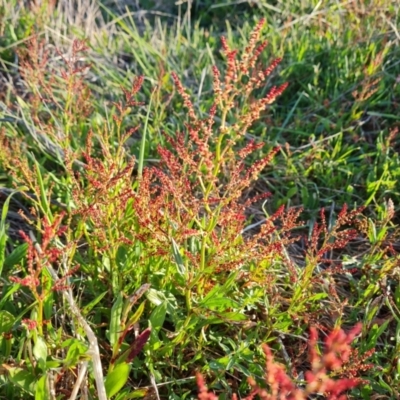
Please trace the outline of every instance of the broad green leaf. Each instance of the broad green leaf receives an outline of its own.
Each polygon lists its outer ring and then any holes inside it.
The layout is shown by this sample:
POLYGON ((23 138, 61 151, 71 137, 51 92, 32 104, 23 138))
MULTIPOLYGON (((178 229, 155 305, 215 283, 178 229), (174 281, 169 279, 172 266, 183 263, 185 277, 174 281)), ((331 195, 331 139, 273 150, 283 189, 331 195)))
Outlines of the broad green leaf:
POLYGON ((295 186, 291 188, 288 191, 286 196, 288 197, 286 198, 290 198, 293 197, 296 193, 297 195, 298 188, 297 190, 297 186, 295 186))
POLYGON ((227 320, 226 322, 233 321, 231 322, 236 322, 247 321, 249 318, 245 315, 238 312, 226 312, 224 313, 220 313, 219 315, 223 318, 227 320))
POLYGON ((310 302, 313 301, 317 301, 328 297, 327 293, 318 293, 312 296, 308 297, 308 301, 310 302))
POLYGON ((121 333, 121 316, 123 305, 123 299, 121 294, 119 294, 111 310, 111 317, 109 337, 110 343, 112 347, 118 342, 119 337, 121 333))
POLYGON ((238 308, 239 304, 235 301, 231 299, 224 297, 216 297, 208 299, 205 303, 204 300, 200 305, 204 307, 206 307, 212 310, 224 310, 228 308, 238 308))
POLYGON ((33 396, 35 393, 37 379, 34 375, 27 371, 17 367, 15 368, 7 368, 9 380, 14 384, 18 386, 33 396))
POLYGON ((155 329, 161 328, 163 324, 166 316, 167 306, 167 304, 168 303, 164 302, 155 308, 150 316, 150 319, 151 327, 155 329))
POLYGON ((63 347, 69 346, 67 354, 65 360, 66 364, 70 367, 73 367, 77 365, 80 360, 81 362, 82 358, 85 358, 88 347, 77 339, 73 338, 66 341, 62 344, 62 348, 63 347))
POLYGON ((118 248, 116 256, 116 261, 117 265, 122 269, 120 270, 124 269, 125 265, 127 264, 129 252, 127 246, 123 245, 122 245, 118 247, 118 248))
POLYGON ((230 362, 231 358, 231 357, 226 356, 210 362, 209 365, 209 367, 213 370, 220 370, 222 369, 227 370, 229 369, 228 366, 230 362))
POLYGON ((45 375, 40 378, 40 379, 37 383, 35 393, 35 400, 47 400, 50 398, 48 390, 47 380, 47 376, 45 373, 45 375))
POLYGON ((151 303, 157 306, 165 302, 167 303, 167 311, 176 325, 179 321, 179 317, 177 315, 178 303, 176 297, 172 293, 168 293, 168 298, 163 292, 152 289, 150 289, 146 292, 146 296, 151 303))
POLYGON ((110 260, 108 256, 104 255, 102 261, 103 266, 105 270, 109 272, 111 271, 110 260))
POLYGON ((252 372, 244 366, 238 363, 236 363, 235 368, 236 369, 240 371, 246 376, 251 376, 252 374, 252 372))
POLYGON ((33 353, 37 361, 44 367, 46 363, 47 355, 47 345, 44 339, 40 336, 38 336, 35 344, 33 348, 33 353))
POLYGON ((115 395, 123 388, 127 381, 129 376, 130 369, 130 365, 126 363, 121 363, 114 368, 107 376, 105 380, 105 387, 108 399, 109 398, 115 395))
POLYGON ((161 292, 151 288, 146 292, 146 296, 151 303, 157 306, 163 303, 166 299, 165 295, 161 292))
POLYGON ((47 361, 46 364, 47 369, 52 369, 59 368, 61 366, 61 362, 59 361, 47 361))

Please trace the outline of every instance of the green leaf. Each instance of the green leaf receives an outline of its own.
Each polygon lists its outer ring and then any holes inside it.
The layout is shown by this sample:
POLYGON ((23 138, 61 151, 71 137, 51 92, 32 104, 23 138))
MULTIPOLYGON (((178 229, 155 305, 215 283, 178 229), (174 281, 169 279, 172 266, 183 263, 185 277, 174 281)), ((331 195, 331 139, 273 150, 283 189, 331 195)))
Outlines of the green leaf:
POLYGON ((358 306, 367 300, 369 300, 379 289, 379 285, 376 283, 372 283, 368 285, 368 286, 361 294, 360 298, 356 304, 355 306, 357 307, 358 306))
POLYGON ((35 344, 33 348, 33 353, 35 357, 39 364, 40 366, 44 368, 46 364, 47 354, 47 345, 44 339, 40 336, 38 336, 35 344))
POLYGON ((239 272, 234 272, 230 274, 228 278, 222 286, 221 289, 222 289, 221 293, 225 293, 233 286, 236 281, 239 272))
POLYGON ((52 369, 59 368, 61 366, 61 362, 59 361, 47 361, 46 364, 47 369, 52 369))
POLYGON ((110 343, 112 347, 118 342, 119 337, 121 333, 121 316, 123 305, 123 299, 121 294, 119 294, 111 310, 111 315, 110 328, 109 337, 110 343))
POLYGON ((205 324, 213 325, 214 324, 220 324, 225 323, 223 324, 238 322, 248 321, 248 317, 240 313, 236 312, 228 312, 224 313, 217 313, 209 317, 205 318, 204 319, 205 324))
POLYGON ((365 314, 365 319, 368 323, 372 321, 379 311, 382 306, 383 298, 383 296, 378 296, 377 298, 372 301, 371 300, 367 306, 366 306, 365 310, 366 316, 365 314))
POLYGON ((37 382, 35 394, 35 400, 47 400, 50 398, 48 389, 47 380, 47 376, 45 373, 45 375, 41 377, 39 381, 37 382))
POLYGON ((224 297, 217 297, 209 299, 205 302, 200 303, 201 306, 206 307, 212 310, 224 310, 228 308, 238 308, 239 304, 235 301, 231 299, 224 297))
POLYGON ((150 316, 150 319, 151 327, 155 329, 161 328, 164 322, 166 316, 167 306, 167 302, 164 302, 155 308, 150 316))
POLYGON ((77 365, 86 355, 88 348, 85 344, 81 342, 77 339, 73 338, 63 342, 62 347, 65 347, 69 346, 65 361, 68 367, 73 367, 77 365))
POLYGON ((153 304, 157 306, 163 303, 166 299, 165 295, 161 292, 154 289, 150 289, 146 292, 146 296, 149 301, 153 304))
POLYGON ((51 221, 53 221, 53 217, 48 199, 48 192, 44 183, 41 171, 41 167, 40 165, 35 158, 33 158, 35 165, 36 169, 37 183, 39 184, 40 194, 40 201, 39 203, 44 213, 49 219, 51 221))
POLYGON ((123 388, 127 381, 129 376, 130 370, 130 365, 125 363, 121 363, 114 368, 107 376, 105 380, 105 387, 108 399, 109 398, 115 395, 123 388))
POLYGON ((327 293, 318 293, 314 295, 309 297, 308 300, 309 302, 313 301, 317 301, 328 297, 327 293))
POLYGON ((8 239, 8 235, 7 235, 5 230, 1 230, 0 233, 0 277, 5 263, 5 256, 6 244, 8 239))
POLYGON ((221 290, 221 286, 217 285, 215 285, 211 291, 207 294, 201 302, 200 304, 205 304, 211 299, 215 296, 221 297, 220 296, 219 294, 221 290))
MULTIPOLYGON (((20 284, 13 284, 8 287, 6 292, 5 293, 2 297, 0 301, 0 310, 4 308, 4 307, 8 301, 9 297, 11 297, 15 292, 19 290, 20 286, 20 284)), ((0 320, 1 321, 1 317, 0 320)), ((0 324, 1 327, 1 323, 0 324)), ((1 328, 0 329, 1 331, 1 328)))
POLYGON ((369 231, 368 233, 369 239, 372 244, 376 242, 376 227, 373 221, 369 218, 368 217, 369 227, 369 231))
POLYGON ((385 237, 387 233, 387 227, 382 227, 380 231, 378 232, 377 237, 377 241, 382 241, 385 237))
MULTIPOLYGON (((52 291, 53 285, 53 279, 49 271, 45 267, 42 271, 43 280, 42 278, 43 285, 42 283, 42 289, 43 293, 46 293, 46 297, 44 299, 43 309, 46 320, 51 320, 53 315, 54 309, 56 308, 55 303, 55 295, 53 289, 52 291)), ((50 327, 51 323, 47 326, 50 327)))
POLYGON ((107 290, 99 295, 93 300, 85 306, 83 307, 82 312, 83 315, 87 315, 95 306, 95 305, 99 303, 108 292, 107 290))
POLYGON ((2 210, 0 224, 0 276, 1 276, 3 268, 5 261, 5 254, 6 244, 8 239, 6 222, 7 214, 9 209, 9 205, 13 192, 12 194, 8 196, 2 207, 2 210))
POLYGON ((168 298, 163 292, 152 289, 149 289, 146 294, 146 296, 151 303, 157 306, 165 302, 167 303, 167 311, 170 316, 175 324, 179 322, 179 318, 177 314, 178 305, 177 300, 172 293, 168 293, 168 298))
POLYGON ((186 277, 186 270, 182 257, 180 253, 179 248, 177 244, 173 238, 172 239, 172 245, 173 253, 177 267, 177 270, 180 276, 182 277, 186 277))
POLYGON ((133 391, 132 393, 131 388, 127 388, 127 389, 118 394, 115 400, 123 400, 138 399, 142 399, 146 397, 150 390, 149 388, 138 389, 133 391))
POLYGON ((276 322, 274 322, 274 329, 276 329, 278 331, 287 332, 289 327, 292 325, 293 325, 293 320, 289 314, 280 314, 276 316, 276 322))
POLYGON ((122 245, 118 247, 116 255, 116 262, 119 267, 122 271, 124 269, 126 265, 127 265, 129 252, 127 246, 123 245, 122 245))
POLYGON ((0 311, 0 334, 7 333, 9 332, 14 324, 15 320, 15 318, 10 312, 3 310, 4 311, 0 311))
POLYGON ((32 395, 34 395, 36 386, 37 379, 34 375, 29 372, 22 369, 23 368, 7 368, 9 379, 10 381, 32 395))
POLYGON ((293 186, 295 187, 290 188, 287 193, 287 198, 291 198, 292 197, 296 194, 297 194, 297 186, 293 186))
POLYGON ((7 198, 3 204, 2 209, 0 225, 0 230, 5 230, 6 226, 6 219, 9 208, 10 200, 14 193, 11 193, 7 198))
POLYGON ((145 302, 142 302, 139 306, 135 313, 130 317, 127 323, 128 328, 129 327, 133 325, 137 322, 138 322, 144 310, 145 304, 145 302))
POLYGON ((397 307, 400 308, 400 285, 397 285, 397 286, 394 293, 394 300, 397 307))
POLYGON ((247 321, 248 319, 249 318, 245 315, 238 312, 225 312, 227 313, 223 313, 219 314, 221 317, 229 321, 226 322, 232 321, 230 322, 236 322, 247 321))
POLYGON ((367 349, 365 350, 369 350, 375 347, 376 347, 377 341, 378 339, 381 335, 386 329, 391 319, 387 319, 380 327, 376 324, 373 325, 371 329, 370 334, 367 341, 367 349))
POLYGON ((23 243, 14 249, 11 254, 10 253, 3 263, 6 268, 10 268, 19 263, 24 259, 27 253, 28 245, 27 243, 23 243))
POLYGON ((228 370, 229 369, 228 366, 230 362, 231 358, 227 356, 225 357, 223 357, 216 360, 211 361, 209 364, 210 369, 213 370, 218 371, 222 369, 224 370, 228 370))

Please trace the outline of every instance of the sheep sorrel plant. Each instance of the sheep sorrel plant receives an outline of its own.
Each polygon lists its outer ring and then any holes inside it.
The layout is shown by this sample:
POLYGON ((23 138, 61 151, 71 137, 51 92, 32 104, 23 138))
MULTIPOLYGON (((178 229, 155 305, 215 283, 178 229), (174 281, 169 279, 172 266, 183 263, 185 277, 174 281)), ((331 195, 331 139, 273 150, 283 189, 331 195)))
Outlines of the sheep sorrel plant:
MULTIPOLYGON (((191 364, 206 363, 207 355, 199 350, 207 348, 214 333, 221 334, 221 325, 230 324, 230 336, 256 323, 247 314, 258 307, 261 297, 272 295, 275 263, 282 259, 284 246, 294 241, 290 236, 300 211, 280 209, 268 218, 257 234, 245 238, 243 234, 247 221, 246 212, 249 206, 267 197, 267 193, 245 199, 246 192, 279 150, 275 148, 248 168, 245 163, 247 156, 263 148, 264 144, 251 141, 243 146, 247 132, 265 109, 284 91, 286 84, 272 88, 258 98, 265 88, 265 81, 280 62, 277 58, 266 68, 261 65, 260 56, 267 43, 258 44, 263 24, 262 20, 255 28, 240 59, 222 38, 223 51, 227 61, 227 68, 223 78, 217 67, 213 68, 214 101, 205 118, 198 117, 189 97, 175 73, 172 78, 189 114, 185 133, 179 132, 173 137, 167 137, 167 147, 159 146, 160 166, 141 168, 140 159, 137 180, 132 182, 134 159, 126 160, 123 145, 129 134, 120 134, 127 108, 138 104, 134 98, 143 82, 141 76, 135 80, 130 91, 125 90, 125 103, 116 104, 119 115, 114 115, 117 149, 109 147, 111 132, 88 133, 86 149, 81 152, 85 167, 77 173, 70 166, 69 178, 73 183, 71 194, 73 203, 72 220, 77 225, 68 234, 68 241, 87 243, 90 262, 79 262, 88 271, 95 266, 97 279, 105 290, 109 290, 115 297, 112 301, 109 341, 113 349, 110 361, 112 367, 125 337, 125 328, 131 328, 128 315, 132 306, 130 296, 143 284, 151 284, 146 296, 153 305, 149 310, 139 309, 134 321, 150 312, 149 320, 152 331, 146 349, 145 365, 159 381, 169 368, 169 359, 174 359, 178 369, 172 371, 172 379, 183 375, 179 369, 187 370, 190 376, 191 364), (98 135, 103 135, 99 151, 94 144, 98 135), (123 325, 120 332, 115 331, 115 325, 123 325)), ((239 353, 247 353, 244 344, 239 353)), ((247 354, 248 362, 253 355, 247 354)))
MULTIPOLYGON (((345 392, 355 387, 361 383, 360 378, 355 378, 353 374, 355 370, 367 370, 373 366, 364 363, 362 358, 361 364, 354 356, 354 351, 350 345, 356 336, 360 333, 362 328, 361 324, 357 324, 348 334, 338 328, 332 331, 325 339, 325 347, 323 355, 319 355, 317 343, 318 336, 316 328, 311 328, 309 340, 309 355, 312 371, 305 371, 305 383, 304 388, 298 387, 287 374, 282 366, 275 362, 270 347, 264 344, 263 349, 266 357, 265 388, 260 387, 252 378, 248 378, 249 383, 253 391, 242 400, 249 400, 257 398, 264 400, 277 400, 281 399, 294 400, 306 400, 311 395, 324 395, 327 400, 347 400, 345 392), (330 374, 336 374, 341 372, 345 376, 338 379, 331 379, 330 374), (346 372, 346 367, 353 367, 346 372)), ((218 400, 217 396, 207 390, 202 374, 197 374, 197 383, 199 390, 198 400, 218 400)), ((231 400, 236 400, 239 398, 234 394, 231 400)), ((372 355, 370 351, 366 356, 372 355)))
POLYGON ((262 43, 257 46, 263 21, 254 30, 241 58, 237 60, 237 51, 229 49, 226 40, 222 37, 223 51, 227 60, 227 69, 222 80, 218 68, 213 66, 214 102, 205 118, 198 117, 190 99, 176 74, 172 74, 177 89, 183 100, 188 113, 187 133, 178 132, 175 137, 166 137, 170 147, 158 147, 161 160, 161 166, 146 169, 134 197, 133 206, 136 212, 139 237, 143 237, 145 243, 155 243, 154 253, 161 254, 166 252, 165 243, 171 244, 180 277, 177 282, 185 288, 188 310, 192 307, 190 303, 191 292, 195 291, 201 298, 211 290, 217 282, 222 283, 221 278, 232 272, 237 273, 237 277, 246 275, 247 266, 280 256, 284 245, 290 242, 287 233, 294 227, 298 212, 284 213, 283 207, 276 212, 261 229, 258 234, 247 240, 243 239, 242 233, 247 221, 245 210, 253 203, 269 196, 269 192, 244 200, 243 195, 278 151, 278 146, 267 155, 246 169, 245 160, 247 156, 263 148, 264 144, 251 141, 241 149, 238 144, 243 142, 247 131, 260 116, 261 112, 281 94, 287 85, 275 86, 259 99, 253 98, 255 90, 265 87, 265 80, 279 63, 279 59, 274 60, 269 68, 260 68, 259 57, 266 44, 262 43), (280 241, 273 234, 278 228, 272 223, 279 218, 282 222, 280 241))
MULTIPOLYGON (((286 84, 267 89, 268 79, 281 60, 275 58, 267 68, 263 65, 262 54, 267 44, 260 41, 263 20, 252 31, 248 44, 241 53, 230 48, 226 39, 222 37, 222 51, 226 64, 225 72, 213 65, 212 86, 215 94, 203 115, 197 112, 177 74, 172 74, 178 96, 174 104, 176 111, 185 110, 185 129, 165 137, 165 145, 157 147, 159 162, 154 166, 145 166, 146 135, 151 119, 150 105, 145 121, 138 161, 128 152, 128 139, 134 131, 126 121, 131 107, 143 105, 136 99, 147 82, 143 76, 135 77, 130 90, 123 89, 125 97, 103 113, 112 117, 105 123, 92 123, 89 111, 97 104, 85 83, 84 42, 72 44, 70 59, 64 55, 65 69, 46 71, 46 52, 34 41, 33 52, 26 52, 24 77, 32 87, 32 106, 21 101, 23 120, 34 122, 28 127, 34 141, 11 132, 0 152, 0 160, 16 188, 29 188, 22 201, 31 207, 30 214, 24 213, 30 235, 22 234, 28 247, 27 262, 14 261, 6 263, 19 269, 7 275, 7 299, 16 292, 25 299, 9 307, 7 316, 20 315, 8 328, 18 327, 22 318, 32 326, 31 336, 3 344, 8 346, 8 356, 14 357, 29 383, 10 375, 8 380, 39 399, 59 390, 73 399, 81 389, 100 399, 116 396, 120 400, 149 395, 154 391, 161 398, 172 396, 180 387, 184 399, 192 394, 195 372, 199 370, 213 380, 213 388, 220 393, 247 390, 245 377, 254 376, 257 380, 263 373, 259 344, 274 342, 282 334, 300 335, 309 323, 325 329, 329 305, 342 312, 346 303, 334 289, 334 275, 340 268, 322 271, 318 268, 333 251, 345 247, 357 234, 348 227, 355 222, 359 212, 343 207, 336 222, 328 227, 322 211, 320 224, 315 224, 308 249, 302 256, 307 260, 304 269, 295 265, 286 250, 298 240, 291 232, 299 226, 300 209, 279 208, 269 216, 266 210, 262 224, 252 224, 247 215, 271 194, 264 191, 256 195, 254 184, 279 151, 279 147, 273 147, 256 161, 252 161, 266 146, 247 137, 270 104, 286 89, 286 84), (48 119, 40 117, 41 106, 48 114, 48 119), (18 283, 23 286, 19 292, 12 286, 18 283), (37 234, 37 243, 30 238, 37 234)), ((302 355, 292 348, 293 362, 302 363, 302 355)), ((323 370, 312 365, 314 374, 323 370)), ((284 351, 286 343, 277 341, 284 351)))

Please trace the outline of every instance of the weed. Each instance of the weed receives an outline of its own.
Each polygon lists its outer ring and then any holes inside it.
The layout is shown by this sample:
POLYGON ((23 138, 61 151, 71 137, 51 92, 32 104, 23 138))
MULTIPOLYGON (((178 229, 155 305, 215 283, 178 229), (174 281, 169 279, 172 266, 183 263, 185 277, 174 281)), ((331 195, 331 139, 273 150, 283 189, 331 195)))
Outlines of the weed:
MULTIPOLYGON (((374 218, 372 208, 342 205, 357 199, 349 186, 358 181, 360 159, 372 157, 376 168, 361 176, 365 191, 358 195, 367 206, 379 200, 383 189, 396 196, 396 184, 390 182, 397 165, 392 153, 397 131, 379 137, 379 153, 370 154, 367 146, 356 146, 341 132, 304 144, 301 135, 285 146, 281 133, 306 119, 304 130, 333 129, 327 116, 307 119, 308 105, 287 98, 298 90, 299 79, 271 86, 274 71, 286 67, 280 53, 265 66, 264 20, 257 24, 240 52, 231 45, 238 40, 230 31, 221 39, 222 54, 209 53, 213 65, 208 69, 208 58, 199 49, 205 37, 214 40, 211 33, 193 35, 190 43, 178 33, 173 46, 165 46, 167 33, 160 31, 165 48, 155 49, 138 32, 121 17, 114 23, 123 30, 122 42, 132 46, 142 68, 127 89, 127 77, 106 80, 105 101, 98 81, 90 79, 93 69, 100 77, 101 68, 86 57, 92 51, 85 41, 74 40, 68 52, 52 50, 51 43, 34 38, 20 54, 21 72, 26 87, 23 99, 16 92, 12 106, 1 107, 7 111, 0 152, 1 179, 17 192, 4 203, 0 231, 0 259, 2 298, 0 302, 2 365, 0 381, 7 398, 33 396, 44 400, 56 394, 74 399, 80 391, 95 398, 115 397, 121 399, 155 396, 161 398, 190 398, 197 370, 204 375, 220 398, 248 391, 247 378, 251 377, 252 397, 315 394, 340 398, 350 388, 357 398, 369 398, 372 392, 395 394, 397 370, 399 299, 394 201, 388 200, 378 207, 374 218), (316 330, 310 331, 310 371, 304 375, 305 330, 311 325, 328 334, 322 357, 316 351, 316 330), (25 223, 19 236, 8 237, 6 222, 11 208, 20 208, 18 216, 25 223), (359 338, 360 350, 350 350, 350 342, 361 329, 359 325, 346 336, 337 326, 353 324, 361 319, 364 327, 359 338), (271 122, 266 129, 266 120, 281 122, 282 101, 292 107, 280 130, 271 122), (279 350, 290 369, 288 373, 272 359, 272 348, 279 350), (182 71, 191 54, 201 60, 186 74, 182 71), (196 80, 201 75, 197 97, 185 88, 196 80), (332 190, 324 186, 346 191, 332 203, 332 190), (123 100, 116 96, 113 86, 122 86, 123 100), (266 380, 261 360, 267 357, 266 380), (148 93, 148 104, 144 105, 142 92, 148 93), (143 117, 131 111, 146 109, 143 117), (321 202, 330 206, 318 212, 321 202), (269 343, 261 354, 260 343, 269 343), (289 200, 297 207, 285 206, 289 200)), ((354 102, 338 126, 348 120, 357 121, 364 106, 374 102, 381 84, 376 78, 391 47, 373 48, 360 85, 352 89, 354 102)), ((326 94, 320 88, 321 71, 315 68, 315 80, 303 91, 319 105, 326 94)), ((199 374, 198 381, 203 399, 217 396, 208 393, 199 374)))
MULTIPOLYGON (((257 395, 259 399, 270 400, 286 399, 293 400, 303 400, 308 399, 310 395, 315 394, 325 395, 328 400, 344 400, 348 397, 343 393, 360 384, 361 380, 353 376, 355 370, 364 371, 374 367, 370 364, 363 364, 364 358, 357 362, 357 356, 352 358, 353 351, 349 345, 361 331, 361 324, 357 324, 348 334, 338 328, 331 332, 325 339, 325 349, 322 357, 318 353, 317 341, 318 337, 316 328, 311 328, 309 342, 309 357, 312 370, 305 373, 305 387, 301 388, 287 375, 283 367, 275 361, 269 346, 264 344, 263 348, 266 358, 266 370, 265 381, 267 388, 260 387, 252 377, 248 379, 252 392, 243 399, 247 400, 253 400, 257 395), (329 375, 329 371, 333 371, 334 375, 350 376, 337 379, 332 379, 329 375), (354 369, 349 371, 345 368, 350 362, 354 369)), ((207 390, 202 375, 197 374, 197 383, 199 390, 198 400, 218 400, 217 396, 207 390)), ((233 394, 232 399, 237 400, 237 396, 233 394)))

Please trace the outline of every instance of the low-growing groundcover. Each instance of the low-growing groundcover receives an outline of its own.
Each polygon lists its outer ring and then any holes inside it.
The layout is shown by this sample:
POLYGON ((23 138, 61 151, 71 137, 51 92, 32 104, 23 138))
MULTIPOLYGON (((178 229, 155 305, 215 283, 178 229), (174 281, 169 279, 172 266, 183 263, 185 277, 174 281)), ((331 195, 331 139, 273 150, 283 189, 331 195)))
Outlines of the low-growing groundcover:
POLYGON ((204 379, 220 398, 234 398, 236 392, 247 398, 306 398, 311 392, 334 400, 350 388, 352 398, 370 398, 374 395, 395 396, 398 382, 399 316, 398 258, 392 224, 394 205, 388 198, 375 222, 366 216, 364 208, 344 205, 339 209, 322 210, 312 223, 303 222, 301 207, 268 207, 271 194, 260 188, 258 177, 268 168, 273 168, 282 147, 267 145, 247 134, 288 85, 266 84, 282 59, 274 58, 266 66, 261 57, 267 45, 262 39, 263 20, 256 25, 243 49, 233 50, 224 37, 221 42, 225 67, 212 65, 213 100, 209 108, 196 107, 177 74, 171 74, 176 92, 172 103, 184 129, 166 135, 157 147, 157 160, 147 163, 145 158, 152 121, 150 111, 161 89, 153 87, 147 100, 139 97, 146 78, 138 75, 128 91, 93 120, 95 99, 84 77, 89 65, 83 62, 86 49, 84 42, 75 40, 70 57, 60 54, 66 64, 59 70, 48 70, 46 43, 35 37, 20 55, 21 74, 29 90, 29 97, 18 99, 20 107, 19 123, 2 127, 1 168, 7 173, 7 188, 17 189, 3 204, 0 263, 2 280, 1 319, 1 391, 5 398, 146 398, 196 398, 196 378, 201 399, 214 398, 204 387, 204 379), (319 356, 317 348, 317 330, 327 338, 319 356), (145 119, 133 128, 131 115, 143 111, 145 119), (138 158, 131 157, 130 146, 138 148, 138 158), (347 335, 335 327, 342 326, 351 332, 347 335), (128 142, 139 131, 139 141, 128 142))

